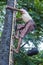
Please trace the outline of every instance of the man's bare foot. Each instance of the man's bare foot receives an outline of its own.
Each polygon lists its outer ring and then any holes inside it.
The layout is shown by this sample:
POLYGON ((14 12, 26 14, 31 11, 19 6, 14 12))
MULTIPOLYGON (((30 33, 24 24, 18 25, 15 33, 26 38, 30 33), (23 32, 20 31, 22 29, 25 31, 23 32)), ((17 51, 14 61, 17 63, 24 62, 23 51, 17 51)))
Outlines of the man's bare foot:
POLYGON ((16 53, 19 53, 19 50, 17 49, 12 49, 10 50, 16 53))
POLYGON ((20 38, 16 35, 12 36, 13 40, 14 38, 18 39, 20 38))
POLYGON ((18 49, 14 49, 14 52, 19 53, 19 50, 18 49))
POLYGON ((18 39, 19 39, 19 38, 16 34, 14 37, 18 39))

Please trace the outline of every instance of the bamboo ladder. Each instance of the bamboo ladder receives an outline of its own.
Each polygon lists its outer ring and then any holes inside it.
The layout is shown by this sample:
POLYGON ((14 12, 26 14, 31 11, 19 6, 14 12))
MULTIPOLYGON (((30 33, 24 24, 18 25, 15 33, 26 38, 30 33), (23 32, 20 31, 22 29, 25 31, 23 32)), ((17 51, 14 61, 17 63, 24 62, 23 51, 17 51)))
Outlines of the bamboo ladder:
MULTIPOLYGON (((14 44, 14 38, 13 40, 12 36, 15 35, 15 29, 14 28, 16 24, 16 11, 13 11, 13 16, 12 27, 11 37, 10 48, 9 60, 9 65, 13 65, 14 64, 13 55, 14 53, 10 50, 13 48, 14 44)), ((17 4, 16 0, 14 0, 14 8, 16 8, 16 2, 17 4)))

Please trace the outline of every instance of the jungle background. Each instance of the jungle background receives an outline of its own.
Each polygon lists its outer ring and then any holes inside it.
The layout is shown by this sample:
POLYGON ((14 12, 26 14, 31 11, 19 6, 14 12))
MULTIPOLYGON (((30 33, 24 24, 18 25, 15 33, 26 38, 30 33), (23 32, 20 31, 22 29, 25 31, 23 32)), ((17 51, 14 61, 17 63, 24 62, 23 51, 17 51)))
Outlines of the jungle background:
MULTIPOLYGON (((27 10, 30 15, 31 15, 34 20, 36 24, 36 29, 32 32, 26 35, 27 36, 23 39, 23 43, 27 43, 26 44, 23 48, 22 46, 20 50, 22 51, 18 54, 14 54, 15 61, 15 65, 43 65, 43 49, 40 48, 39 45, 43 44, 43 0, 18 0, 17 3, 17 8, 23 8, 27 10), (38 54, 31 57, 26 55, 27 46, 26 48, 27 45, 29 50, 30 49, 35 46, 36 47, 38 48, 39 52, 38 54), (31 46, 31 44, 32 44, 32 45, 31 46), (40 49, 41 49, 41 50, 40 51, 40 49)), ((0 44, 1 42, 1 37, 4 25, 5 16, 6 12, 6 0, 2 0, 4 1, 0 0, 0 44)), ((20 13, 17 12, 17 18, 19 18, 21 16, 20 13)), ((17 41, 16 39, 15 46, 17 41)))

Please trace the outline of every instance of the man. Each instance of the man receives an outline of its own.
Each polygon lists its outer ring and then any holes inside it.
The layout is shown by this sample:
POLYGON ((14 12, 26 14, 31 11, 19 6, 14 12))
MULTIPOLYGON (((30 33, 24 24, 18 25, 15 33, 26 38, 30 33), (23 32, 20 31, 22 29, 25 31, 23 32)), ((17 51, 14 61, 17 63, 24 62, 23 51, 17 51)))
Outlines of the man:
POLYGON ((21 20, 22 19, 25 23, 23 26, 22 23, 20 27, 18 24, 17 29, 17 34, 13 37, 16 37, 18 40, 18 44, 17 49, 13 49, 14 52, 19 53, 20 47, 22 40, 27 33, 32 31, 32 29, 33 31, 35 27, 35 23, 32 18, 25 9, 14 9, 13 7, 7 6, 7 8, 12 10, 19 11, 21 14, 21 18, 18 20, 21 20), (18 32, 20 32, 19 36, 18 37, 18 32))

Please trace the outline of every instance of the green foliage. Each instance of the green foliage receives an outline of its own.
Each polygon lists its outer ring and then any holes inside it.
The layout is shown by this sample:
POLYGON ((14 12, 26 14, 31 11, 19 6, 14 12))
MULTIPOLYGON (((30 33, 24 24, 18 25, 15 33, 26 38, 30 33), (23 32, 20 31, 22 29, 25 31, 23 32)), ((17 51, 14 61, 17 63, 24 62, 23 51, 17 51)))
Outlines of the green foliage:
POLYGON ((5 17, 5 2, 0 2, 0 38, 3 30, 4 21, 5 19, 4 15, 5 17))
MULTIPOLYGON (((18 0, 17 3, 17 8, 25 8, 32 17, 34 20, 36 24, 36 29, 32 32, 27 35, 24 39, 24 41, 28 41, 28 40, 32 41, 35 46, 37 47, 37 43, 38 44, 43 41, 42 37, 43 39, 43 0, 18 0)), ((18 54, 14 54, 14 60, 15 58, 14 62, 15 60, 15 65, 43 65, 43 51, 41 51, 38 55, 30 57, 26 55, 25 51, 23 50, 25 50, 23 46, 20 50, 20 53, 18 54)), ((5 14, 5 4, 6 4, 5 0, 1 1, 3 0, 0 0, 0 28, 1 26, 0 30, 4 28, 2 27, 4 22, 5 16, 4 18, 5 14)), ((17 18, 19 18, 21 16, 20 13, 17 12, 17 18)), ((16 43, 14 44, 17 48, 16 44, 17 45, 18 40, 16 40, 16 43)), ((0 37, 2 32, 3 31, 0 31, 0 37)))

